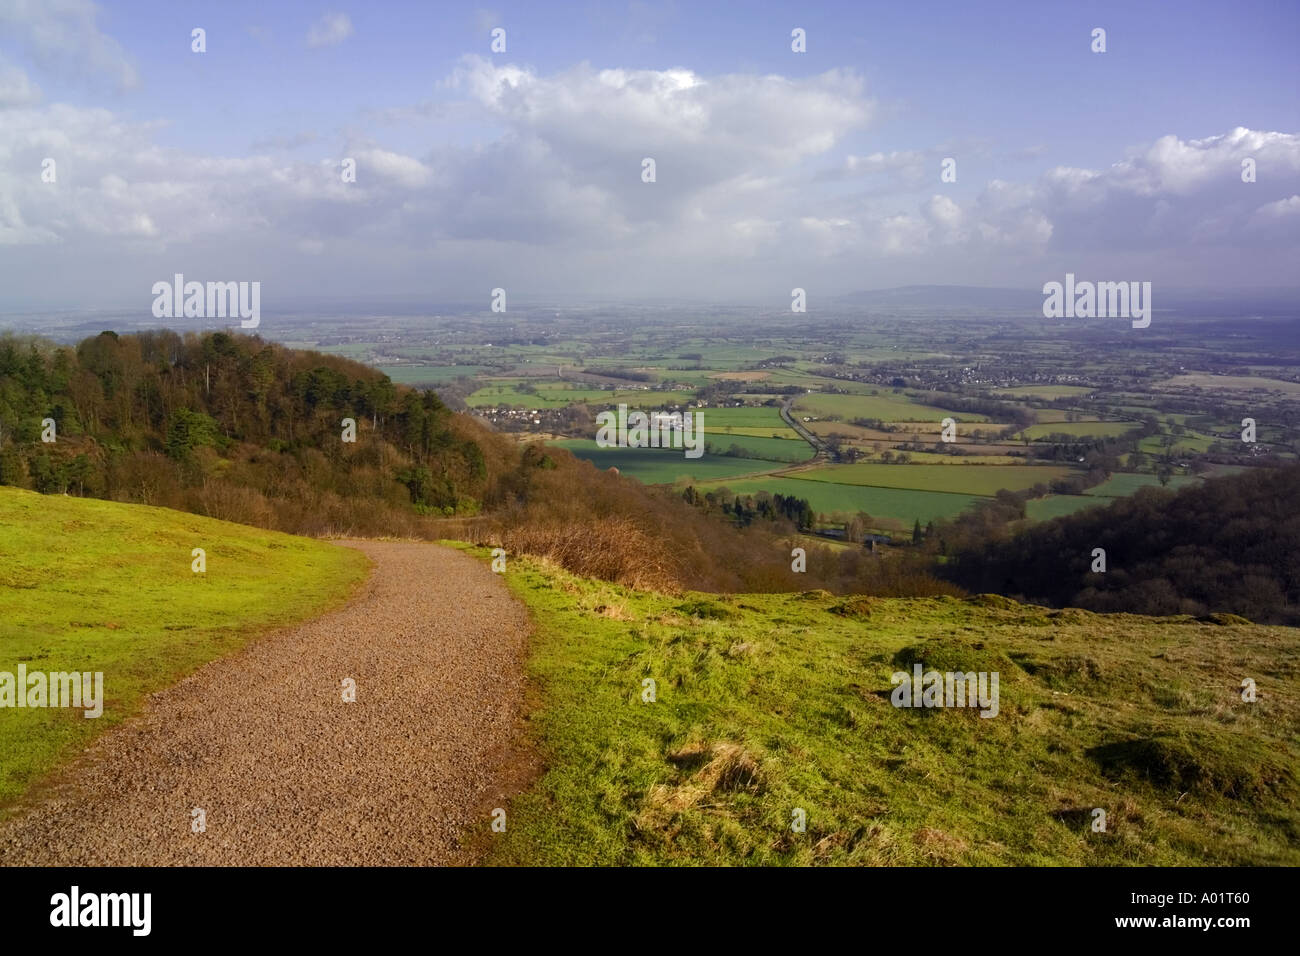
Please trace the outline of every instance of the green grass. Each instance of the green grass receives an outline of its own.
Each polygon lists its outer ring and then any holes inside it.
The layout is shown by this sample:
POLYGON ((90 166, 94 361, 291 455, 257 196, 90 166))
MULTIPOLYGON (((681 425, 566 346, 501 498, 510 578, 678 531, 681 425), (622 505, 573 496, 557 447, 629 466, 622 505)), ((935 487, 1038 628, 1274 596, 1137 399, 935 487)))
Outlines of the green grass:
POLYGON ((779 438, 802 441, 797 432, 781 419, 778 407, 769 407, 708 408, 697 412, 707 434, 715 441, 725 444, 720 436, 731 435, 764 438, 779 438))
POLYGON ((747 457, 775 462, 796 463, 806 461, 814 456, 815 451, 807 442, 799 438, 790 439, 786 438, 756 437, 710 431, 706 429, 704 436, 706 447, 711 447, 720 452, 730 450, 733 445, 742 449, 747 457))
POLYGON ((1015 386, 992 389, 997 397, 1003 396, 1021 398, 1039 398, 1049 400, 1074 397, 1088 394, 1097 390, 1089 387, 1060 385, 1048 385, 1046 386, 1015 386))
MULTIPOLYGON (((906 452, 911 463, 944 465, 949 467, 983 465, 1013 465, 1024 462, 1024 458, 1008 455, 968 454, 956 455, 910 450, 906 452)), ((863 442, 858 445, 867 457, 878 458, 870 442, 863 442)), ((977 443, 962 446, 965 451, 981 448, 977 443)))
POLYGON ((752 494, 762 491, 792 495, 809 501, 814 511, 824 514, 865 512, 877 519, 890 519, 898 522, 901 529, 910 530, 913 521, 919 520, 924 524, 932 520, 954 517, 980 499, 971 495, 831 483, 827 481, 810 481, 792 477, 758 477, 716 481, 700 486, 701 491, 723 486, 738 494, 752 494))
POLYGON ((581 403, 599 406, 623 404, 634 407, 649 408, 689 404, 694 398, 693 392, 643 389, 605 389, 572 386, 556 383, 535 384, 536 393, 521 392, 519 382, 493 382, 473 392, 465 401, 472 407, 493 407, 500 404, 515 407, 555 409, 581 403))
POLYGON ((538 697, 528 725, 545 772, 508 806, 508 831, 490 835, 489 863, 505 865, 1300 865, 1300 802, 1296 788, 1300 732, 1296 630, 1048 610, 998 599, 847 600, 826 595, 656 595, 583 579, 519 558, 505 580, 530 609, 537 626, 527 667, 538 697), (1000 714, 989 720, 965 709, 913 710, 890 706, 891 674, 916 659, 942 670, 998 670, 1000 714), (1260 700, 1241 702, 1238 675, 1255 676, 1260 700), (1093 807, 1107 811, 1107 832, 1091 832, 1093 807), (806 812, 806 833, 791 830, 794 809, 806 812), (655 681, 655 702, 641 699, 646 679, 655 681))
MULTIPOLYGON (((1086 508, 1104 506, 1112 499, 1127 496, 1144 487, 1159 487, 1159 479, 1153 474, 1115 473, 1103 483, 1084 490, 1081 495, 1049 495, 1042 499, 1029 500, 1026 505, 1026 517, 1036 521, 1045 520, 1078 512, 1086 508)), ((1172 490, 1200 483, 1200 479, 1194 476, 1174 475, 1167 486, 1172 490)))
POLYGON ((848 465, 829 465, 799 472, 798 476, 803 480, 818 481, 969 495, 991 496, 1001 489, 1022 490, 1072 474, 1071 469, 1059 466, 1007 465, 972 465, 965 467, 942 464, 910 464, 900 465, 867 462, 848 465))
POLYGON ((912 421, 928 421, 939 422, 947 416, 966 422, 987 421, 986 416, 969 413, 957 412, 937 406, 912 401, 906 395, 883 392, 878 395, 805 394, 796 399, 793 412, 797 419, 803 416, 815 416, 821 418, 839 418, 845 421, 861 418, 895 422, 912 421))
POLYGON ((466 398, 466 403, 471 407, 493 407, 500 405, 515 407, 552 409, 565 407, 571 401, 549 398, 542 395, 521 392, 517 383, 502 383, 494 382, 476 390, 466 398))
POLYGON ((567 449, 577 457, 590 461, 601 470, 616 466, 622 475, 635 478, 646 484, 670 484, 681 479, 699 481, 733 475, 761 473, 779 466, 771 461, 706 454, 694 459, 685 458, 682 449, 624 448, 601 448, 591 439, 566 439, 549 443, 567 449))
POLYGON ((720 426, 714 425, 711 420, 707 429, 708 433, 716 438, 729 435, 765 438, 777 438, 787 440, 803 440, 795 430, 787 426, 773 427, 757 427, 724 425, 720 426))
POLYGON ((1023 405, 1018 407, 1033 413, 1039 423, 1045 423, 1065 422, 1070 420, 1068 416, 1074 415, 1076 421, 1089 422, 1099 421, 1098 416, 1091 414, 1078 412, 1071 410, 1052 408, 1038 408, 1023 405))
POLYGON ((594 405, 617 404, 622 403, 630 406, 651 407, 662 405, 685 405, 692 401, 695 393, 679 390, 623 389, 606 389, 562 383, 544 383, 536 386, 538 394, 550 400, 567 404, 584 403, 594 405))
POLYGON ((1175 376, 1156 384, 1159 388, 1170 389, 1198 388, 1210 391, 1231 391, 1252 394, 1262 391, 1291 396, 1300 396, 1300 383, 1253 376, 1239 376, 1194 373, 1175 376))
POLYGON ((166 687, 208 661, 236 650, 255 634, 312 617, 344 601, 367 572, 368 563, 360 552, 320 542, 163 509, 0 488, 0 670, 15 674, 20 661, 31 672, 102 671, 105 710, 99 719, 85 719, 82 711, 59 708, 0 708, 0 804, 9 804, 58 763, 80 751, 96 735, 134 713, 148 694, 166 687), (191 571, 193 548, 206 550, 206 574, 191 571))
POLYGON ((789 428, 781 417, 778 407, 766 406, 747 407, 705 408, 700 411, 710 429, 729 427, 746 427, 784 429, 789 428))
MULTIPOLYGON (((1132 494, 1142 487, 1159 487, 1159 480, 1154 474, 1115 473, 1103 483, 1085 490, 1083 495, 1112 498, 1125 497, 1132 494)), ((1168 487, 1173 490, 1201 483, 1200 479, 1192 476, 1175 475, 1170 479, 1168 487)))
MULTIPOLYGON (((1190 431, 1177 438, 1171 447, 1177 451, 1198 454, 1207 452, 1214 441, 1224 441, 1190 431)), ((1137 446, 1140 450, 1150 455, 1159 455, 1164 454, 1163 435, 1152 435, 1140 440, 1137 446)), ((1224 442, 1231 447, 1232 441, 1224 442)))
POLYGON ((1100 507, 1106 504, 1106 500, 1082 495, 1049 495, 1040 499, 1032 499, 1026 502, 1026 516, 1032 521, 1043 521, 1072 514, 1090 507, 1100 507))
POLYGON ((484 370, 483 366, 460 365, 452 366, 408 365, 381 365, 376 367, 396 383, 414 385, 443 384, 461 377, 472 377, 484 370))
POLYGON ((1032 441, 1055 434, 1063 434, 1079 438, 1093 437, 1098 438, 1114 438, 1141 428, 1141 424, 1137 422, 1125 422, 1110 421, 1106 422, 1061 422, 1036 424, 1027 428, 1020 434, 1032 441))

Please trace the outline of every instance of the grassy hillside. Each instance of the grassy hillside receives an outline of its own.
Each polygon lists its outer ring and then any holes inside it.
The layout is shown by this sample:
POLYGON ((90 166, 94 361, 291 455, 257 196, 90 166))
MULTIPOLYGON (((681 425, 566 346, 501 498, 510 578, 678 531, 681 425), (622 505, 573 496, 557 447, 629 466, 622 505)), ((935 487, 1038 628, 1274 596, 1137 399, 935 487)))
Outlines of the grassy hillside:
POLYGON ((550 566, 517 558, 506 579, 538 622, 529 668, 539 703, 530 723, 547 770, 534 786, 511 804, 508 832, 495 835, 489 862, 559 864, 1300 864, 1299 632, 1235 623, 1052 611, 999 598, 843 599, 824 594, 666 597, 579 578, 550 566), (987 720, 968 710, 906 710, 890 706, 890 674, 918 659, 938 669, 1000 672, 1000 713, 987 720), (1241 701, 1242 677, 1258 682, 1258 702, 1241 701), (1093 808, 1106 810, 1107 832, 1092 833, 1093 808), (807 812, 806 833, 791 831, 794 809, 807 812), (655 703, 641 700, 646 678, 657 682, 655 703))
MULTIPOLYGON (((645 580, 645 567, 705 590, 763 590, 787 575, 788 561, 753 528, 745 536, 728 520, 707 521, 669 489, 658 491, 606 471, 614 463, 634 477, 656 482, 768 472, 779 463, 707 455, 696 461, 679 452, 632 456, 627 449, 596 449, 600 470, 566 452, 499 434, 474 417, 454 412, 432 392, 412 390, 341 355, 291 350, 253 336, 162 331, 126 335, 104 332, 72 347, 0 334, 0 486, 159 506, 283 532, 312 536, 437 538, 454 534, 484 544, 512 537, 545 555, 561 554, 575 573, 591 573, 582 548, 569 548, 569 538, 605 534, 612 520, 637 524, 641 569, 625 580, 645 580), (448 519, 473 530, 452 532, 448 519)), ((683 393, 587 389, 591 393, 656 404, 683 393)), ((562 413, 570 432, 594 434, 588 408, 562 413)), ((566 402, 585 390, 556 385, 537 388, 566 402)), ((803 441, 772 441, 784 451, 806 452, 803 441)), ((820 586, 837 587, 838 572, 826 566, 820 586)))
POLYGON ((344 601, 366 573, 367 563, 359 551, 159 508, 35 493, 0 486, 0 671, 15 673, 22 662, 29 672, 103 671, 104 711, 99 719, 86 719, 81 710, 46 708, 0 708, 0 806, 9 803, 62 758, 73 755, 96 735, 136 711, 146 695, 169 685, 206 662, 236 649, 253 634, 308 618, 344 601), (206 551, 206 573, 191 570, 193 548, 206 551))

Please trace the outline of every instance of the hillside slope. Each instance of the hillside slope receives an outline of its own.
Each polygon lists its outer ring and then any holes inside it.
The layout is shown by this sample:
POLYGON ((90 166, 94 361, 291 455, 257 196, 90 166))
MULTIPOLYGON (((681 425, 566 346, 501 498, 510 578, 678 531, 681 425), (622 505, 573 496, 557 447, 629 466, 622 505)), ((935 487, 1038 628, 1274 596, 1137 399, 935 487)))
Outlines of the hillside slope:
POLYGON ((1062 606, 1077 606, 1100 612, 1121 611, 1150 614, 1230 612, 1264 623, 1300 624, 1300 466, 1253 469, 1177 490, 1146 488, 1106 506, 1025 528, 1010 538, 974 537, 943 569, 948 578, 971 591, 989 591, 1062 606), (1104 570, 1094 570, 1100 552, 1104 553, 1104 570))
MULTIPOLYGON (((71 348, 0 334, 0 485, 157 505, 296 534, 367 537, 460 538, 561 557, 574 570, 634 582, 724 590, 798 586, 789 573, 789 549, 755 527, 743 534, 724 520, 706 520, 677 495, 598 470, 562 450, 516 442, 467 415, 454 413, 433 393, 400 386, 378 371, 336 355, 294 350, 250 336, 213 332, 202 335, 163 330, 125 336, 106 331, 71 348)), ((810 554, 810 573, 826 569, 820 582, 832 587, 841 569, 810 554)))
POLYGON ((0 672, 16 674, 21 663, 29 672, 103 671, 103 716, 89 720, 77 709, 0 707, 0 806, 10 803, 57 763, 83 748, 92 738, 136 712, 147 694, 168 686, 206 662, 236 650, 253 635, 312 617, 344 602, 367 573, 368 563, 360 553, 325 543, 159 508, 36 493, 0 486, 0 672), (195 547, 206 552, 206 572, 192 571, 195 547))
POLYGON ((1139 865, 1300 864, 1300 632, 1218 618, 1214 621, 1052 611, 999 598, 843 599, 824 593, 660 596, 576 577, 549 564, 515 559, 506 579, 536 617, 537 635, 530 665, 540 704, 530 724, 548 770, 535 787, 512 804, 510 832, 497 837, 494 862, 557 864, 1002 864, 1139 865), (970 709, 907 709, 891 706, 891 675, 920 663, 941 671, 1000 673, 999 712, 986 720, 970 709), (1244 678, 1256 681, 1257 701, 1242 700, 1244 678), (1106 813, 1106 831, 1092 831, 1098 808, 1106 813), (797 809, 807 815, 805 832, 794 831, 797 809))

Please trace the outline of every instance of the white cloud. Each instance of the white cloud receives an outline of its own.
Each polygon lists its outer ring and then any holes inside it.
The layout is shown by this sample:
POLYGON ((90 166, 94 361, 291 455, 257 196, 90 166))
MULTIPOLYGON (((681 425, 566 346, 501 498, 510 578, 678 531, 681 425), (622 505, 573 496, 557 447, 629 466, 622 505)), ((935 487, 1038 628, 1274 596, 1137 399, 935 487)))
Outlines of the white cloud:
POLYGON ((358 175, 372 175, 392 182, 408 190, 413 190, 430 183, 432 171, 417 159, 381 149, 368 149, 357 152, 358 175))
POLYGON ((586 63, 548 77, 513 65, 498 66, 480 56, 466 56, 453 81, 517 133, 535 136, 577 165, 595 168, 609 160, 648 156, 679 159, 704 173, 703 179, 729 178, 760 166, 784 167, 829 150, 849 131, 867 123, 874 104, 863 95, 863 82, 855 75, 837 70, 805 79, 739 74, 707 78, 686 69, 649 70, 593 69, 586 63))
POLYGON ((138 85, 138 73, 117 41, 100 30, 97 23, 99 8, 88 0, 0 0, 0 32, 10 33, 20 41, 39 67, 64 75, 79 74, 88 79, 106 77, 121 90, 138 85))
POLYGON ((1255 216, 1264 219, 1282 219, 1300 216, 1300 195, 1293 195, 1287 198, 1263 205, 1256 210, 1255 216))
POLYGON ((41 93, 38 87, 30 81, 25 71, 14 65, 8 63, 0 57, 0 109, 35 105, 41 100, 41 93))
POLYGON ((349 17, 345 13, 337 12, 331 12, 324 15, 310 27, 306 39, 307 47, 316 48, 337 46, 353 34, 353 27, 349 17))
POLYGON ((114 256, 164 276, 175 261, 200 263, 211 274, 235 274, 235 269, 312 270, 319 279, 390 281, 428 290, 438 269, 447 289, 539 285, 627 295, 752 292, 768 283, 851 288, 911 281, 1008 281, 988 268, 1012 262, 1019 282, 1062 256, 1080 273, 1099 256, 1155 255, 1197 278, 1188 250, 1204 248, 1203 259, 1264 270, 1275 256, 1300 248, 1300 136, 1240 129, 1200 140, 1158 136, 1099 170, 1061 164, 1032 179, 973 182, 975 164, 962 166, 961 184, 939 184, 939 158, 972 155, 974 145, 843 154, 847 137, 870 124, 876 108, 858 76, 838 70, 798 79, 747 74, 707 76, 686 69, 600 70, 585 64, 551 73, 470 56, 426 104, 368 111, 337 143, 320 143, 319 161, 286 152, 316 141, 310 133, 265 140, 244 157, 211 156, 158 146, 156 124, 130 122, 108 110, 25 103, 0 111, 0 239, 10 258, 0 257, 0 287, 23 280, 32 263, 12 256, 57 243, 69 269, 100 270, 114 256), (388 118, 419 115, 438 130, 423 149, 391 141, 388 118), (58 185, 40 183, 40 161, 48 155, 59 161, 58 185), (341 182, 339 157, 357 159, 357 182, 341 182), (1258 183, 1241 183, 1240 160, 1257 160, 1258 183), (877 173, 890 188, 845 196, 877 173), (641 182, 641 160, 656 159, 657 182, 641 182))

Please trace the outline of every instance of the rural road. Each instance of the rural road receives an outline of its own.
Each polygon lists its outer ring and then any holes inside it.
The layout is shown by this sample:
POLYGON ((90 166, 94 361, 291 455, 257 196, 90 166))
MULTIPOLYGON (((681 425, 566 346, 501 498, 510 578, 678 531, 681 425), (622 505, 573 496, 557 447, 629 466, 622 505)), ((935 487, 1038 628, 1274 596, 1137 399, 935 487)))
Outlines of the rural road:
POLYGON ((794 429, 800 436, 813 447, 818 457, 824 456, 827 450, 825 443, 812 432, 801 424, 793 415, 792 406, 797 396, 789 396, 783 402, 779 410, 780 415, 787 425, 794 429))
POLYGON ((266 636, 150 698, 144 713, 105 734, 22 812, 0 825, 0 865, 431 865, 471 863, 472 852, 461 843, 474 830, 481 833, 520 775, 519 731, 528 618, 497 575, 468 555, 429 543, 349 541, 375 563, 369 579, 349 605, 304 624, 266 636), (356 680, 355 703, 343 702, 343 678, 356 680), (192 832, 193 809, 205 811, 205 832, 192 832))

